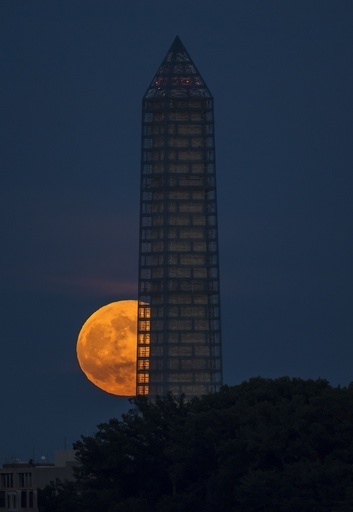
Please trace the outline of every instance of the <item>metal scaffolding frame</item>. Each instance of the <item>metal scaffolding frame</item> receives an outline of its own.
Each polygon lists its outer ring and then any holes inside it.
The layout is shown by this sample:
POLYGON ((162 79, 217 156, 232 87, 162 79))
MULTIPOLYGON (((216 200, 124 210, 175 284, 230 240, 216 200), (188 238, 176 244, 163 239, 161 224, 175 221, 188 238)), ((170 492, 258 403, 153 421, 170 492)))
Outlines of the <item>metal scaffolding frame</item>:
POLYGON ((143 99, 140 218, 137 365, 137 394, 153 397, 170 392, 176 395, 184 394, 188 397, 205 394, 219 388, 222 383, 222 366, 216 186, 213 107, 213 98, 180 39, 177 36, 153 79, 143 99))

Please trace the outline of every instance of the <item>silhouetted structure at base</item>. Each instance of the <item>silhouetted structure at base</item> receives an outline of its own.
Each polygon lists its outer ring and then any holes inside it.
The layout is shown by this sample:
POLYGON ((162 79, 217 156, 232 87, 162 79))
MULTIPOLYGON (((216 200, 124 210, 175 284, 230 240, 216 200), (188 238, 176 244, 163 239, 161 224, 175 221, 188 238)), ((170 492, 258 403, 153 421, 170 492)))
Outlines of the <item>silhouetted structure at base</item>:
POLYGON ((22 511, 29 510, 32 512, 38 512, 38 489, 42 489, 59 478, 62 481, 70 481, 74 479, 73 474, 73 467, 79 464, 76 459, 74 450, 59 450, 55 452, 55 463, 48 463, 43 460, 40 463, 33 460, 26 462, 15 461, 4 463, 0 471, 0 510, 4 512, 22 511))

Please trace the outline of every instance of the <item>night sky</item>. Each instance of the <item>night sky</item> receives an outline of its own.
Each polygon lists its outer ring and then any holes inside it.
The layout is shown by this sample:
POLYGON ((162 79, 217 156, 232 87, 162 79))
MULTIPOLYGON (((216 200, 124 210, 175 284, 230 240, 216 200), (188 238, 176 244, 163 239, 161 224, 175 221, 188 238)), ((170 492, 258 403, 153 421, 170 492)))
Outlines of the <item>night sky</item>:
POLYGON ((120 414, 130 406, 129 402, 99 390, 85 378, 76 361, 75 344, 81 325, 98 308, 114 300, 137 298, 141 99, 175 36, 179 35, 215 98, 216 139, 224 370, 224 383, 233 385, 259 375, 270 378, 284 376, 329 380, 334 385, 348 385, 353 379, 353 275, 353 198, 353 2, 344 0, 178 0, 0 0, 1 248, 0 252, 1 292, 1 381, 0 461, 47 456, 95 430, 96 425, 120 414))

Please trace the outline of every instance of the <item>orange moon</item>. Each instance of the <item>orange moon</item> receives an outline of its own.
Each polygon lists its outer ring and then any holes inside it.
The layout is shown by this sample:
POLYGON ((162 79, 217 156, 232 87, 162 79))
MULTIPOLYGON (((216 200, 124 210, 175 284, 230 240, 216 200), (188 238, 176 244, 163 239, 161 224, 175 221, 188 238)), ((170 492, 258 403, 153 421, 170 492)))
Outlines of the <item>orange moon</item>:
POLYGON ((111 303, 99 309, 89 317, 82 327, 78 337, 76 350, 79 364, 88 379, 99 388, 109 393, 120 396, 136 396, 136 361, 137 339, 137 300, 126 300, 111 303))

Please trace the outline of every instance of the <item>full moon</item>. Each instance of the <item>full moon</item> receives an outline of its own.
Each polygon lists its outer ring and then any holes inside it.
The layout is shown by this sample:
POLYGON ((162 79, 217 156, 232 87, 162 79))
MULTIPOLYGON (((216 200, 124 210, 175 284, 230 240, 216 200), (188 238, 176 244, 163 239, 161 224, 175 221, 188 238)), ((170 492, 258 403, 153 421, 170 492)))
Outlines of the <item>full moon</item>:
POLYGON ((77 356, 80 367, 90 381, 101 389, 109 393, 120 396, 134 396, 136 392, 136 362, 137 330, 137 300, 125 300, 111 303, 99 309, 89 317, 83 326, 79 334, 77 344, 77 356))

